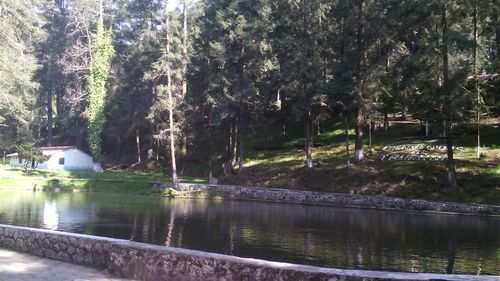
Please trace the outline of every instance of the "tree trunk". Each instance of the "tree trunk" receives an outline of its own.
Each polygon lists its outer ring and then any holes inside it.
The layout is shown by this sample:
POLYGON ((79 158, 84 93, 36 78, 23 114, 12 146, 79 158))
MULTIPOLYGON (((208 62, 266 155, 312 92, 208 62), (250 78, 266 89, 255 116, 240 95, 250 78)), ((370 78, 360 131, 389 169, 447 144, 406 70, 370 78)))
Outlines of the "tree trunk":
POLYGON ((230 154, 231 164, 234 165, 236 164, 237 160, 237 155, 238 131, 238 124, 237 122, 233 122, 232 124, 231 133, 230 150, 230 154))
POLYGON ((181 148, 181 156, 183 157, 187 157, 188 152, 187 145, 188 140, 186 135, 184 135, 183 137, 182 135, 181 148))
POLYGON ((305 144, 306 166, 308 169, 313 168, 312 149, 312 139, 311 124, 310 111, 305 114, 304 120, 304 124, 305 144))
POLYGON ((159 140, 157 141, 156 156, 156 161, 159 162, 161 149, 161 145, 159 140))
POLYGON ((372 121, 370 119, 369 124, 369 131, 368 129, 369 135, 369 149, 371 152, 372 146, 372 127, 373 129, 372 125, 372 121))
POLYGON ((244 157, 243 159, 244 153, 243 142, 244 138, 243 131, 243 114, 241 106, 240 108, 240 112, 238 120, 238 133, 239 137, 238 142, 238 155, 239 153, 238 160, 238 174, 242 174, 244 169, 244 157))
POLYGON ((358 109, 356 121, 355 140, 355 161, 359 162, 363 160, 364 159, 364 155, 362 143, 363 135, 363 126, 362 122, 363 122, 362 110, 358 109))
POLYGON ((311 132, 310 133, 311 138, 310 143, 311 148, 314 148, 314 123, 312 119, 310 121, 310 126, 309 128, 311 132))
POLYGON ((141 163, 141 151, 140 146, 141 148, 140 140, 140 136, 138 128, 136 131, 136 140, 137 156, 137 163, 141 163))
MULTIPOLYGON (((181 99, 184 99, 187 94, 187 62, 188 58, 187 35, 188 34, 187 27, 187 0, 183 0, 183 27, 182 50, 182 87, 181 99)), ((182 138, 181 147, 181 154, 184 159, 183 163, 183 167, 181 173, 182 174, 184 169, 186 158, 188 153, 187 150, 187 137, 185 134, 182 138)))
POLYGON ((477 124, 477 148, 476 155, 479 160, 481 156, 480 143, 480 121, 481 109, 480 104, 481 102, 479 88, 479 78, 477 77, 478 73, 477 64, 477 49, 478 43, 477 38, 478 34, 477 21, 477 2, 474 2, 473 28, 474 47, 473 48, 473 72, 475 87, 477 98, 477 114, 476 118, 477 124))
MULTIPOLYGON (((175 145, 174 122, 173 117, 174 101, 172 95, 172 90, 171 67, 171 63, 169 60, 167 63, 167 89, 168 99, 169 121, 169 129, 170 147, 170 151, 172 171, 172 180, 175 187, 177 187, 178 183, 177 168, 176 164, 175 145)), ((167 7, 166 10, 166 38, 167 44, 166 49, 167 55, 170 54, 170 47, 171 49, 170 40, 170 19, 167 7)), ((168 7, 168 0, 166 0, 166 6, 168 7)))
POLYGON ((169 125, 170 147, 170 157, 172 164, 172 182, 176 185, 178 184, 177 173, 177 165, 175 157, 175 144, 174 123, 174 113, 173 104, 172 91, 168 90, 168 96, 169 106, 168 111, 169 125))
POLYGON ((231 175, 232 175, 233 171, 232 161, 231 148, 233 142, 231 129, 232 125, 229 125, 228 128, 226 143, 225 148, 225 154, 226 154, 224 166, 224 175, 227 177, 231 175))
POLYGON ((187 38, 188 34, 187 25, 187 0, 183 0, 183 36, 182 57, 182 76, 183 74, 182 83, 182 98, 186 97, 187 91, 187 69, 188 51, 188 47, 187 38))
POLYGON ((120 155, 121 153, 121 140, 119 132, 117 135, 116 133, 116 140, 115 149, 115 153, 116 155, 120 155))
POLYGON ((47 146, 51 147, 53 144, 53 116, 52 97, 54 88, 53 83, 53 77, 52 70, 53 68, 52 61, 49 61, 49 63, 47 73, 49 77, 48 76, 47 83, 49 84, 47 88, 48 89, 46 93, 47 94, 46 98, 47 114, 47 146))
POLYGON ((403 106, 402 109, 402 115, 401 117, 402 121, 406 121, 407 119, 407 110, 406 106, 403 106))
MULTIPOLYGON (((449 71, 448 48, 448 29, 447 20, 446 3, 444 2, 442 6, 442 38, 443 46, 442 44, 443 74, 443 86, 446 97, 445 101, 447 105, 451 105, 451 96, 449 82, 449 71)), ((445 110, 446 114, 446 119, 444 128, 446 129, 445 136, 446 134, 447 153, 448 183, 451 188, 454 188, 456 185, 456 174, 454 162, 453 151, 452 128, 452 122, 451 118, 452 110, 451 106, 447 106, 445 110)))
POLYGON ((364 96, 364 81, 363 73, 364 69, 365 51, 363 36, 364 32, 363 16, 364 10, 364 0, 359 0, 358 3, 357 35, 357 74, 359 82, 358 83, 358 104, 356 120, 355 145, 355 161, 362 161, 364 157, 363 152, 362 142, 363 132, 363 116, 362 107, 364 96))
MULTIPOLYGON (((454 159, 453 142, 451 134, 451 127, 452 126, 448 125, 448 132, 446 136, 447 156, 448 177, 448 183, 451 188, 453 188, 457 185, 456 180, 456 172, 455 170, 454 159)), ((447 122, 450 123, 452 122, 447 122)))
MULTIPOLYGON (((173 112, 173 102, 172 93, 170 89, 170 88, 166 91, 168 91, 169 105, 169 126, 170 148, 171 159, 172 171, 172 180, 175 186, 179 185, 178 184, 177 168, 176 164, 175 139, 174 129, 173 112)), ((170 74, 167 75, 170 77, 170 74)))
POLYGON ((495 35, 496 35, 495 39, 496 43, 496 55, 497 63, 500 59, 500 15, 497 13, 499 12, 498 9, 494 9, 493 21, 496 22, 495 27, 496 25, 495 31, 495 35))
POLYGON ((61 118, 63 114, 63 109, 64 107, 63 102, 64 104, 63 97, 64 93, 61 87, 64 87, 64 84, 60 84, 58 87, 58 89, 56 91, 56 123, 55 127, 57 128, 56 133, 57 134, 59 130, 61 130, 62 125, 61 118))
POLYGON ((53 144, 53 111, 52 102, 53 88, 52 85, 47 93, 47 144, 50 148, 53 144))
POLYGON ((348 119, 346 114, 345 114, 344 118, 344 122, 345 140, 346 154, 345 165, 347 169, 348 169, 350 165, 349 146, 349 142, 348 125, 348 119))
POLYGON ((384 131, 388 131, 389 125, 388 117, 388 113, 386 112, 384 112, 384 131))

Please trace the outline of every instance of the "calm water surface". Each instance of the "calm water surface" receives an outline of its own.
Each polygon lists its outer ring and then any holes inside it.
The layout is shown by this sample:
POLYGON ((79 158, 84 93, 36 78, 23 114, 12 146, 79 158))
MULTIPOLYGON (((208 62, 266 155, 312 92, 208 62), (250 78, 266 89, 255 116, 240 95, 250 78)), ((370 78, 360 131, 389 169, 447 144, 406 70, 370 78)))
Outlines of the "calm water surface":
POLYGON ((172 200, 155 197, 99 193, 49 193, 21 191, 0 191, 0 223, 119 238, 148 243, 186 248, 246 257, 330 267, 398 271, 500 275, 500 218, 411 213, 253 202, 176 199, 172 200))

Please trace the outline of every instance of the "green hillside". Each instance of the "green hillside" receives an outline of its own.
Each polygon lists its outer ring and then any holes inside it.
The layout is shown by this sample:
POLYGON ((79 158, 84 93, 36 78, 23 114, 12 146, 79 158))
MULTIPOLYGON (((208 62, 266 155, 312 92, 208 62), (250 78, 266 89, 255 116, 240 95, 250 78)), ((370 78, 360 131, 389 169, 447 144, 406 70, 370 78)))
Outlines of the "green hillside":
MULTIPOLYGON (((247 148, 248 153, 243 174, 221 179, 226 183, 299 189, 319 191, 429 199, 459 201, 473 203, 481 203, 500 204, 500 131, 499 124, 495 122, 482 128, 482 159, 476 159, 475 135, 471 134, 457 136, 456 145, 464 147, 463 151, 455 153, 459 188, 455 190, 447 186, 445 161, 382 161, 383 147, 389 145, 445 145, 445 140, 441 138, 419 138, 420 125, 412 125, 394 128, 386 132, 382 130, 374 132, 372 140, 372 147, 369 151, 369 139, 365 140, 366 159, 360 163, 352 163, 354 146, 352 132, 350 132, 350 148, 351 164, 348 170, 345 166, 345 136, 339 124, 332 124, 324 129, 324 133, 314 138, 315 146, 313 150, 314 169, 307 169, 304 164, 304 153, 301 147, 303 141, 299 130, 290 132, 286 137, 282 137, 279 132, 265 132, 252 139, 247 148)), ((475 128, 464 124, 459 130, 464 134, 475 128)), ((436 154, 445 156, 442 152, 436 154)))

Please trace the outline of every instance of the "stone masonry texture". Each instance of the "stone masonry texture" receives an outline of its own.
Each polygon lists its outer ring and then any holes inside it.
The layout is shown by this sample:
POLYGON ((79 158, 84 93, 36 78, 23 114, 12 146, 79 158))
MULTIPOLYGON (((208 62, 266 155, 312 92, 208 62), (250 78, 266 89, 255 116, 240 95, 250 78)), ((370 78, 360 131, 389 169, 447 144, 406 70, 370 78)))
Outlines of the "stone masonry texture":
MULTIPOLYGON (((449 213, 471 215, 477 215, 500 216, 500 206, 491 205, 468 204, 449 202, 441 202, 418 199, 411 199, 384 197, 378 196, 356 195, 293 190, 272 188, 250 187, 223 185, 191 184, 184 183, 180 183, 176 189, 180 191, 191 192, 199 191, 212 193, 220 195, 224 198, 240 200, 250 200, 300 204, 324 205, 344 207, 368 208, 394 210, 419 211, 430 212, 449 213)), ((158 183, 152 186, 155 190, 173 187, 171 183, 158 183)))
POLYGON ((0 247, 28 253, 39 256, 105 270, 119 277, 149 281, 175 280, 184 281, 194 281, 257 280, 282 281, 286 280, 331 281, 420 281, 424 280, 431 281, 445 280, 456 281, 500 281, 500 277, 488 276, 450 275, 402 273, 354 270, 347 270, 281 263, 254 259, 244 258, 184 249, 152 245, 123 240, 37 229, 4 225, 0 225, 0 247))

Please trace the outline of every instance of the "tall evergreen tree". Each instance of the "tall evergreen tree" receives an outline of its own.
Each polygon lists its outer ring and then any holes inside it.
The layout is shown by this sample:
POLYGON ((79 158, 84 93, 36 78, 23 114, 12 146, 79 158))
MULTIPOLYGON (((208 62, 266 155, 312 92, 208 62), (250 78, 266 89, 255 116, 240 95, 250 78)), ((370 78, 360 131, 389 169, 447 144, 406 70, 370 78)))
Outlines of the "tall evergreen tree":
POLYGON ((313 105, 322 92, 323 77, 322 73, 321 42, 323 38, 322 29, 322 21, 324 21, 324 6, 322 1, 302 1, 280 2, 273 3, 273 19, 276 23, 273 32, 273 47, 279 64, 280 92, 283 96, 290 96, 292 101, 292 113, 303 122, 305 162, 308 169, 313 167, 312 149, 313 113, 313 105))
POLYGON ((48 147, 53 145, 54 131, 54 127, 61 129, 61 124, 63 109, 63 97, 65 93, 64 88, 64 82, 65 78, 59 63, 64 54, 66 46, 66 28, 67 24, 66 11, 66 5, 65 1, 57 1, 56 5, 47 7, 47 24, 45 27, 48 31, 48 39, 42 44, 40 52, 43 56, 39 59, 43 63, 43 67, 39 73, 39 78, 43 87, 41 88, 42 92, 39 99, 43 106, 42 114, 47 116, 45 127, 46 127, 46 139, 48 147), (56 115, 56 120, 53 119, 56 115))
POLYGON ((168 149, 170 157, 171 173, 174 185, 178 184, 176 153, 176 140, 178 136, 180 122, 176 116, 178 112, 178 104, 182 99, 182 86, 184 78, 182 64, 182 41, 178 26, 179 20, 177 10, 169 11, 169 0, 164 3, 165 12, 163 29, 161 33, 161 55, 158 60, 151 65, 151 69, 144 75, 146 80, 154 81, 157 85, 155 92, 155 97, 149 112, 148 118, 154 126, 155 138, 159 143, 168 144, 168 149))
POLYGON ((33 124, 36 119, 34 115, 36 107, 35 100, 35 94, 39 88, 39 83, 34 79, 36 72, 39 68, 39 63, 36 58, 35 47, 45 39, 46 32, 41 28, 44 24, 44 18, 36 11, 45 9, 44 1, 31 1, 33 2, 1 0, 0 5, 0 127, 0 149, 11 149, 14 144, 22 142, 33 142, 33 136, 32 132, 33 124))

